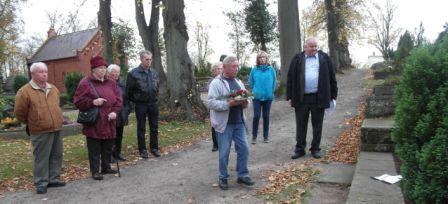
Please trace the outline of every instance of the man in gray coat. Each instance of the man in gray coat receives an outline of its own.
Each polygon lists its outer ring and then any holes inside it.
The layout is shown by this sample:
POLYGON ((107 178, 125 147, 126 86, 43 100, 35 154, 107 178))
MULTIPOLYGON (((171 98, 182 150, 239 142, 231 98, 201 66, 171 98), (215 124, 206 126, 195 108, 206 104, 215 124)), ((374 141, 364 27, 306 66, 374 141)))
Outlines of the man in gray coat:
POLYGON ((239 63, 237 58, 233 56, 228 56, 223 61, 223 74, 217 77, 210 83, 208 95, 208 104, 210 111, 211 124, 217 133, 219 156, 219 187, 224 190, 228 190, 228 181, 229 175, 227 169, 232 140, 235 142, 235 147, 237 154, 237 183, 243 184, 249 186, 253 185, 254 183, 249 176, 248 168, 247 167, 249 151, 248 152, 247 130, 244 111, 248 104, 248 100, 238 100, 228 97, 230 93, 234 93, 240 90, 245 90, 245 86, 236 76, 239 67, 239 63))

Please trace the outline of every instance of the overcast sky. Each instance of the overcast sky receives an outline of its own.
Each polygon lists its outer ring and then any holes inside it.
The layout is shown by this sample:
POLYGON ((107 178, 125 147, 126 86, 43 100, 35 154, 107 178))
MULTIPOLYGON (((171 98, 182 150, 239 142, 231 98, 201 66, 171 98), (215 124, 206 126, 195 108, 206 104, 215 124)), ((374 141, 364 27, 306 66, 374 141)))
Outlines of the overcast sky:
MULTIPOLYGON (((211 46, 214 51, 209 60, 213 62, 218 60, 220 54, 232 54, 229 41, 227 35, 227 20, 222 11, 228 11, 235 8, 234 0, 185 0, 186 4, 185 14, 190 31, 190 42, 193 36, 192 25, 197 21, 210 25, 210 30, 211 46)), ((392 0, 393 3, 398 6, 396 13, 396 26, 406 30, 413 31, 422 21, 425 29, 425 36, 431 41, 435 40, 439 32, 443 31, 443 26, 448 20, 448 13, 445 8, 448 8, 448 1, 444 0, 427 0, 423 1, 419 0, 392 0)), ((52 11, 57 10, 62 13, 74 9, 75 5, 79 4, 79 0, 28 0, 22 11, 22 17, 25 25, 24 30, 25 36, 39 35, 45 38, 49 24, 46 15, 46 11, 52 11)), ((112 0, 112 16, 128 21, 131 25, 135 25, 134 1, 126 0, 112 0)), ((356 63, 361 63, 366 61, 368 55, 370 55, 374 52, 378 54, 380 52, 366 43, 357 44, 351 43, 350 50, 356 63)), ((96 17, 99 5, 97 0, 88 0, 79 14, 85 26, 96 17)), ((299 0, 299 10, 309 7, 313 0, 299 0)), ((373 0, 373 1, 383 6, 386 0, 373 0)), ((148 15, 150 11, 149 6, 145 7, 148 15)), ((276 5, 272 5, 271 9, 276 10, 276 5)), ((146 2, 145 5, 150 5, 146 2)), ((139 31, 135 30, 136 34, 139 31)))

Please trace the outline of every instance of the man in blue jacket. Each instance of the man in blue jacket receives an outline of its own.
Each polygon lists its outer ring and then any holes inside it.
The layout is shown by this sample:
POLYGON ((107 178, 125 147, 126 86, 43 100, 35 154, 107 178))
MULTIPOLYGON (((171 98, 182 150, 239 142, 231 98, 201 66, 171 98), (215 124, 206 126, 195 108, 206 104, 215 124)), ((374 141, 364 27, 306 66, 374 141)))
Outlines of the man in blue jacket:
POLYGON ((292 59, 287 76, 287 95, 286 100, 290 101, 291 106, 295 108, 296 122, 297 131, 296 136, 297 141, 294 154, 291 158, 296 159, 305 155, 306 139, 308 121, 310 112, 313 129, 313 138, 310 150, 314 158, 321 158, 320 148, 320 144, 322 132, 322 127, 325 109, 329 107, 331 100, 336 100, 338 90, 335 75, 335 71, 329 56, 321 50, 317 50, 317 38, 309 38, 305 44, 305 51, 298 54, 292 59))

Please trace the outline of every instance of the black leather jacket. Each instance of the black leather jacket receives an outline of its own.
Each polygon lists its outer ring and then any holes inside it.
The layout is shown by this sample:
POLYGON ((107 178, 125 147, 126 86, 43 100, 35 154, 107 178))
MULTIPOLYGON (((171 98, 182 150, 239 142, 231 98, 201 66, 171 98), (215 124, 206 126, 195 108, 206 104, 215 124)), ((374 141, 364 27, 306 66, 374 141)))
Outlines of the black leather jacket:
POLYGON ((128 75, 127 79, 126 88, 129 100, 136 103, 157 103, 157 97, 159 89, 159 79, 157 71, 151 67, 147 72, 140 64, 140 66, 132 70, 128 75))

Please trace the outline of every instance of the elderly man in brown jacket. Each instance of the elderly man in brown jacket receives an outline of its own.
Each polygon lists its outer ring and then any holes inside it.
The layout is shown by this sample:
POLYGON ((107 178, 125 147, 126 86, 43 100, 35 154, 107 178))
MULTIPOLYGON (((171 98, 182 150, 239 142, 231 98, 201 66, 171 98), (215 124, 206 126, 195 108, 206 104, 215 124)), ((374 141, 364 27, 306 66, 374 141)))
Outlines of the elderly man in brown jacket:
POLYGON ((26 124, 29 131, 31 141, 33 148, 34 163, 33 174, 33 180, 38 194, 45 194, 47 191, 47 187, 58 187, 65 186, 65 183, 59 180, 61 170, 63 154, 63 141, 60 132, 63 120, 62 111, 59 102, 59 91, 55 86, 48 83, 48 70, 46 65, 41 62, 31 64, 30 71, 32 78, 29 83, 20 88, 16 96, 14 112, 18 120, 22 123, 26 124))

